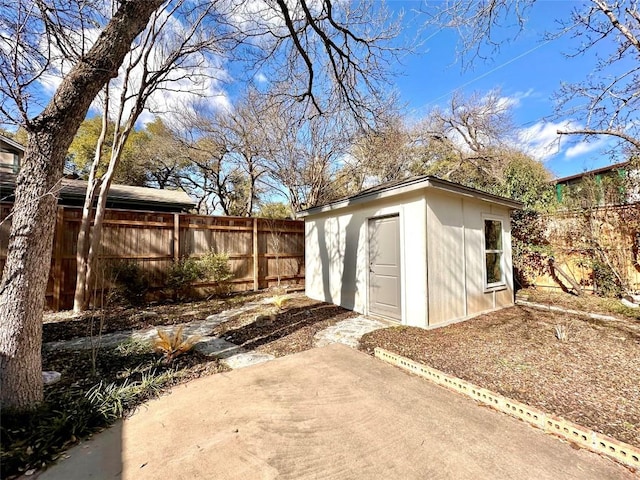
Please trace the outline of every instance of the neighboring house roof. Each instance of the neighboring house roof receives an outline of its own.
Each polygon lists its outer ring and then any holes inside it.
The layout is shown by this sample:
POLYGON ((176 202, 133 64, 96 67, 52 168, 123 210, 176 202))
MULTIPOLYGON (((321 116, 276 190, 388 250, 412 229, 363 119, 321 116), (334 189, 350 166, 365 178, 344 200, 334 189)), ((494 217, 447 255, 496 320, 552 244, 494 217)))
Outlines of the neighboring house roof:
POLYGON ((1 135, 0 136, 0 146, 3 146, 4 148, 8 147, 7 150, 12 151, 16 151, 20 154, 23 154, 25 150, 25 147, 19 143, 5 136, 1 135), (5 144, 5 146, 2 145, 5 144))
POLYGON ((513 209, 522 209, 523 203, 508 198, 495 195, 455 183, 443 180, 433 176, 425 175, 397 181, 387 182, 365 190, 356 195, 298 212, 297 217, 304 217, 355 205, 376 199, 388 197, 416 190, 428 188, 444 191, 501 205, 513 209))
MULTIPOLYGON (((152 210, 159 209, 165 211, 186 211, 195 208, 195 203, 184 191, 151 188, 112 184, 108 194, 108 206, 112 208, 132 208, 138 210, 152 210)), ((62 178, 59 194, 60 203, 68 205, 82 205, 85 196, 88 183, 85 181, 62 178)), ((2 198, 12 195, 15 188, 16 175, 5 173, 0 173, 0 189, 2 198)))
POLYGON ((555 185, 560 184, 572 182, 579 180, 586 176, 592 175, 594 176, 604 174, 625 168, 629 165, 630 161, 626 161, 595 169, 587 171, 581 173, 554 179, 551 183, 555 185))

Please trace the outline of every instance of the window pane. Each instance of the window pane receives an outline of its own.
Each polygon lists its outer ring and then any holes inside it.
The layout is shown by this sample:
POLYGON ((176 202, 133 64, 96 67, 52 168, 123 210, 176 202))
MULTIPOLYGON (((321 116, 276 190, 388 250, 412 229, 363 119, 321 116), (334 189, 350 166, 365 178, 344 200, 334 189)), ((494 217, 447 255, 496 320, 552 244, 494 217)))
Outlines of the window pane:
POLYGON ((501 222, 493 220, 485 220, 485 250, 502 250, 501 222))
POLYGON ((486 273, 487 277, 486 282, 488 284, 497 283, 502 281, 501 258, 501 253, 486 253, 486 273))

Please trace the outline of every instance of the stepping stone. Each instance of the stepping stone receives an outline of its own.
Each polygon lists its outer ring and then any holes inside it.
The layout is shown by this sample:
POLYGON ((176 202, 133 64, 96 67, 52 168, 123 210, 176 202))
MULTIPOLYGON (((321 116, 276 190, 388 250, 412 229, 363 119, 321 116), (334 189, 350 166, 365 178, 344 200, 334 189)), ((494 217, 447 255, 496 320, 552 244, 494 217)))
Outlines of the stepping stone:
POLYGON ((42 372, 43 384, 46 385, 51 385, 56 383, 60 381, 61 379, 61 374, 60 372, 52 371, 44 371, 42 372))
POLYGON ((275 359, 274 355, 262 353, 252 352, 245 353, 241 353, 237 354, 225 359, 221 362, 233 370, 250 366, 266 362, 275 359))
POLYGON ((321 347, 336 343, 341 343, 353 348, 357 348, 361 337, 365 334, 373 331, 391 326, 391 324, 381 321, 371 319, 361 316, 338 322, 337 324, 319 332, 314 337, 314 346, 321 347))
POLYGON ((206 337, 194 345, 194 350, 206 356, 213 356, 219 358, 227 358, 240 353, 244 353, 244 348, 220 338, 206 337))

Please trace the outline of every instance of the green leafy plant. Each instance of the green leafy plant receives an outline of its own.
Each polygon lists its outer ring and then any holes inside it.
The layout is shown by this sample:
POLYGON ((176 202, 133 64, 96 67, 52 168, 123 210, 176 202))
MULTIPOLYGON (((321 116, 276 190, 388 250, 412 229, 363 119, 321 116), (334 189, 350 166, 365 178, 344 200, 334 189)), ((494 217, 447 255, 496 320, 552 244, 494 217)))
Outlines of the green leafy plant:
POLYGON ((151 348, 149 341, 134 338, 130 338, 118 344, 115 348, 115 352, 120 356, 139 355, 150 352, 151 348))
POLYGON ((611 267, 598 259, 592 259, 590 264, 593 274, 593 279, 596 292, 599 296, 616 298, 620 297, 624 293, 624 289, 615 273, 611 267))
POLYGON ((148 276, 136 262, 128 261, 120 261, 112 264, 110 273, 116 288, 116 297, 131 305, 136 306, 145 304, 146 296, 150 288, 150 282, 148 276))
POLYGON ((126 379, 121 383, 105 383, 101 382, 93 387, 86 393, 86 397, 94 407, 96 412, 102 416, 106 422, 111 423, 116 420, 123 417, 126 412, 139 402, 139 400, 154 397, 160 392, 162 388, 173 376, 175 372, 167 371, 159 374, 154 371, 142 374, 141 380, 132 382, 126 379))
POLYGON ((169 363, 178 356, 190 351, 199 340, 200 336, 192 336, 185 338, 183 335, 183 327, 182 325, 178 327, 175 333, 171 334, 161 329, 157 329, 158 338, 154 339, 153 344, 155 351, 163 354, 163 360, 165 363, 169 363))
POLYGON ((204 274, 206 279, 215 284, 216 293, 220 294, 229 292, 229 282, 233 277, 229 263, 229 256, 225 253, 218 253, 211 251, 199 260, 204 269, 204 274))
POLYGON ((207 277, 207 271, 205 265, 200 261, 194 258, 188 257, 179 260, 173 263, 167 271, 166 284, 173 292, 173 300, 177 301, 182 298, 189 295, 188 291, 192 284, 197 281, 202 280, 207 277))

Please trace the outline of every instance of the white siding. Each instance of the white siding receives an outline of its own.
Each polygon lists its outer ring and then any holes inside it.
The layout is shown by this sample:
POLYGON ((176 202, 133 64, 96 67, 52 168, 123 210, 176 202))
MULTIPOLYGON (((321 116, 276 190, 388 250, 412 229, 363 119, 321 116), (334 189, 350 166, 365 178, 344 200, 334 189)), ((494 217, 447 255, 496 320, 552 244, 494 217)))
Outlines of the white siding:
POLYGON ((491 203, 433 190, 427 192, 427 211, 429 319, 429 326, 438 325, 461 319, 513 303, 513 290, 509 209, 491 203), (495 291, 485 291, 483 236, 483 218, 486 214, 503 221, 503 249, 502 268, 505 275, 505 288, 495 291))
POLYGON ((403 324, 426 327, 426 244, 424 192, 414 192, 387 199, 376 200, 362 205, 316 215, 305 220, 306 245, 305 249, 306 273, 306 295, 312 298, 337 304, 364 314, 368 314, 368 277, 369 271, 367 227, 369 218, 398 214, 400 219, 402 298, 403 324))

